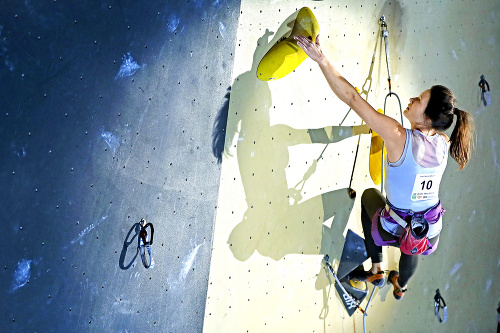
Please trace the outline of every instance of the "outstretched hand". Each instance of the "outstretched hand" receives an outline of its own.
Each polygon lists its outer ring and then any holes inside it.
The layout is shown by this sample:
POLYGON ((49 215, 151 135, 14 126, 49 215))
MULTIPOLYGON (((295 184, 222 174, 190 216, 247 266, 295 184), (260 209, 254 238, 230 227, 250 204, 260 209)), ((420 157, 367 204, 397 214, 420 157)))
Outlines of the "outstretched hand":
POLYGON ((300 35, 298 35, 293 38, 297 41, 297 43, 311 59, 319 63, 323 58, 324 56, 323 52, 322 52, 319 40, 319 34, 316 38, 316 42, 314 43, 309 39, 304 36, 300 35))

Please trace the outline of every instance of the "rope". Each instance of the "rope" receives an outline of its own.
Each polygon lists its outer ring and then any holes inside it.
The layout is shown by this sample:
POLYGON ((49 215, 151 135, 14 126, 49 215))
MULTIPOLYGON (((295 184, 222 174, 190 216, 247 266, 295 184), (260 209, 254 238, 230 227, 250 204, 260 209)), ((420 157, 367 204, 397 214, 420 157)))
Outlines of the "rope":
MULTIPOLYGON (((384 116, 386 113, 386 108, 387 98, 393 95, 396 97, 398 102, 399 106, 401 121, 401 125, 403 125, 403 115, 401 102, 399 97, 396 93, 392 92, 389 92, 386 96, 384 102, 384 116)), ((384 164, 383 166, 384 160, 384 152, 385 142, 383 142, 382 147, 381 174, 381 193, 383 193, 383 188, 384 180, 383 182, 384 176, 384 164)), ((390 87, 390 82, 389 85, 390 87)))
POLYGON ((364 333, 366 333, 366 329, 365 318, 367 315, 367 313, 366 312, 371 301, 375 291, 377 288, 377 286, 374 286, 372 290, 371 294, 366 306, 365 307, 365 312, 363 314, 363 329, 364 333))
MULTIPOLYGON (((401 125, 403 125, 403 115, 401 103, 399 96, 396 93, 392 92, 391 83, 390 61, 389 52, 389 42, 388 40, 389 32, 387 24, 385 20, 385 16, 380 17, 381 27, 381 38, 383 38, 385 42, 385 46, 386 60, 388 75, 388 84, 389 92, 386 96, 384 102, 384 115, 386 115, 386 108, 387 98, 394 95, 397 99, 399 106, 401 121, 401 125)), ((383 142, 382 147, 381 173, 381 193, 383 193, 384 175, 384 154, 385 142, 383 142)))

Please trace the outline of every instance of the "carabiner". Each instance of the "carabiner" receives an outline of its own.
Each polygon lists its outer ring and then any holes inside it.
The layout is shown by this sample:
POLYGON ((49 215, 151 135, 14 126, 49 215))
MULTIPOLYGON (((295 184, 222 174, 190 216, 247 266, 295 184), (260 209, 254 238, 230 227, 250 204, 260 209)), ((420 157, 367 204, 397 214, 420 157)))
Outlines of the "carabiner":
POLYGON ((154 228, 151 222, 146 224, 146 220, 145 219, 141 219, 140 224, 141 228, 140 232, 140 236, 145 246, 146 245, 152 245, 153 243, 154 228), (148 240, 147 238, 148 234, 146 228, 149 227, 151 232, 150 239, 148 240))
POLYGON ((438 319, 439 323, 443 323, 447 321, 447 307, 445 302, 440 293, 439 289, 436 290, 436 295, 434 296, 435 304, 435 314, 438 319), (439 313, 439 312, 441 308, 443 311, 443 316, 442 319, 439 313))
POLYGON ((490 90, 489 84, 488 83, 485 79, 485 76, 483 75, 480 76, 480 81, 478 84, 481 90, 481 101, 482 99, 484 105, 487 106, 491 105, 490 90))
POLYGON ((150 269, 154 267, 154 261, 152 255, 152 251, 151 247, 153 243, 154 228, 151 222, 146 224, 146 219, 142 219, 139 223, 140 227, 139 240, 139 248, 141 256, 142 261, 145 268, 150 269), (148 233, 146 229, 149 227, 150 229, 150 236, 148 240, 148 233), (146 258, 146 252, 147 251, 148 255, 146 258))

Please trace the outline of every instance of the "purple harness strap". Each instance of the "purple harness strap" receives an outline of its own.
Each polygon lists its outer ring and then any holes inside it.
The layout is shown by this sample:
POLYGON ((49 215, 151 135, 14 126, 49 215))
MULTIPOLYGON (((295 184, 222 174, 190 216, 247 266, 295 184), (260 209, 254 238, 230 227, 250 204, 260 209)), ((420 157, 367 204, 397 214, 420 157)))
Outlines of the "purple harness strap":
MULTIPOLYGON (((435 205, 424 212, 414 212, 410 210, 405 210, 394 207, 387 199, 387 204, 391 210, 397 214, 400 218, 404 220, 408 217, 414 216, 423 216, 428 223, 431 224, 436 223, 441 217, 445 211, 445 210, 442 206, 440 201, 435 205)), ((390 215, 388 211, 378 212, 380 216, 384 217, 387 221, 393 223, 398 223, 390 215)))
MULTIPOLYGON (((382 238, 378 229, 378 226, 380 222, 379 218, 383 217, 389 222, 398 224, 393 220, 391 216, 385 211, 385 207, 383 207, 378 209, 372 219, 371 234, 375 244, 378 246, 389 246, 393 245, 399 241, 395 240, 391 240, 387 241, 382 238)), ((428 210, 424 213, 414 213, 417 214, 422 214, 425 218, 430 224, 437 222, 441 217, 445 210, 439 201, 437 205, 428 210)), ((428 242, 429 248, 421 254, 423 255, 428 255, 434 252, 437 248, 439 241, 439 234, 436 241, 433 246, 428 242)), ((392 205, 389 204, 392 209, 403 219, 404 219, 412 214, 393 209, 392 205)))

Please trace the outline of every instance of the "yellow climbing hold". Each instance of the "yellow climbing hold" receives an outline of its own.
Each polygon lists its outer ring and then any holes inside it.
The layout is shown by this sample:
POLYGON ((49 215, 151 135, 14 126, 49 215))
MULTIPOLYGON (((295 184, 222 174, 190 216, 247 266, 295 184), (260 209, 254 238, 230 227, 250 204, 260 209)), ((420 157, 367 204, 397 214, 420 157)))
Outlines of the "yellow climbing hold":
POLYGON ((291 33, 289 37, 283 37, 268 51, 259 64, 257 71, 257 77, 263 81, 270 81, 279 79, 287 75, 297 68, 307 57, 306 53, 299 47, 294 39, 295 36, 302 35, 310 39, 315 43, 317 35, 320 33, 319 25, 312 11, 308 8, 304 6, 298 13, 291 33))
MULTIPOLYGON (((369 162, 369 168, 371 177, 375 185, 381 184, 382 178, 382 165, 383 161, 382 159, 385 154, 385 148, 384 150, 384 154, 382 154, 383 142, 382 138, 375 132, 373 130, 372 132, 369 162)), ((385 112, 381 109, 377 109, 378 112, 383 114, 385 112)))

